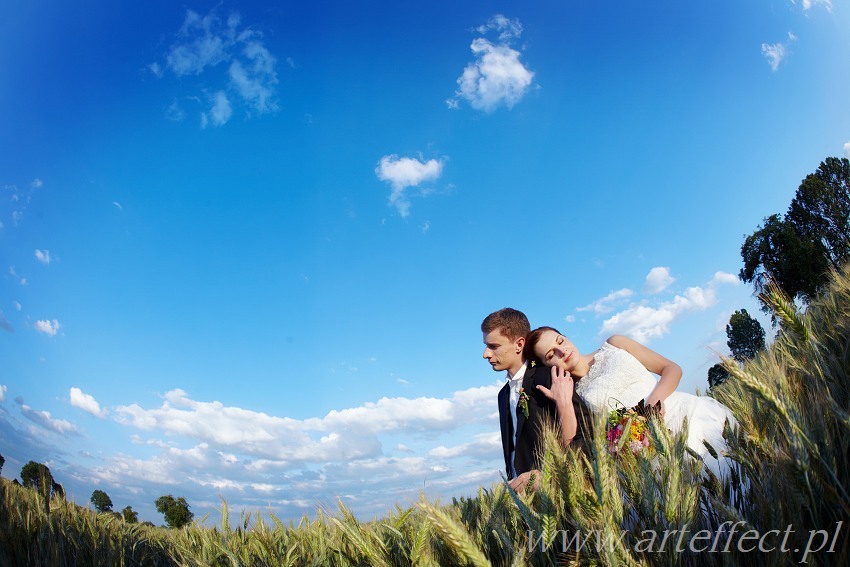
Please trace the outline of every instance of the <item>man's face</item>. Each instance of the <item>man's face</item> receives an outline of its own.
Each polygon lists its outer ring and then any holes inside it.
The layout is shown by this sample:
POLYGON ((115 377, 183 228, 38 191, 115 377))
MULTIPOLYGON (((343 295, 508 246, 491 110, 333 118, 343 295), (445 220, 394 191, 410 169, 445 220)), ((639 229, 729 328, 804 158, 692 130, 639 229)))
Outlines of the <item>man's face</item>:
POLYGON ((524 337, 512 341, 502 334, 501 330, 497 329, 483 335, 483 340, 485 347, 483 354, 483 358, 487 359, 494 371, 511 370, 518 370, 522 363, 522 348, 524 344, 524 337))

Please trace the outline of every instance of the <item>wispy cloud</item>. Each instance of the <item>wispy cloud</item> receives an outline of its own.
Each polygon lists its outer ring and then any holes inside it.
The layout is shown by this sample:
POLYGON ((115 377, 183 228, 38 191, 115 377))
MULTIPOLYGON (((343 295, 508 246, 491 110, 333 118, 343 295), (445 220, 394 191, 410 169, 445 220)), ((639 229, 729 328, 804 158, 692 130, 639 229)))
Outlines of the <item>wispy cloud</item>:
POLYGON ((653 267, 650 271, 646 278, 643 289, 644 293, 651 294, 656 294, 668 288, 675 280, 670 274, 670 271, 668 267, 653 267))
POLYGON ((52 337, 56 335, 60 327, 59 322, 55 319, 51 320, 37 320, 33 327, 38 331, 52 337))
POLYGON ((78 387, 70 387, 70 404, 99 418, 103 418, 107 415, 107 411, 103 409, 93 396, 83 393, 78 387))
POLYGON ((789 46, 798 38, 792 33, 788 31, 788 39, 783 42, 779 42, 772 44, 762 43, 761 47, 761 51, 773 71, 777 71, 779 67, 789 53, 789 46))
POLYGON ((630 289, 624 288, 619 290, 613 291, 604 297, 597 300, 585 306, 577 308, 576 311, 583 312, 590 311, 597 315, 607 313, 612 311, 618 306, 626 302, 635 293, 630 289))
POLYGON ((850 159, 850 141, 849 141, 845 143, 843 147, 844 155, 846 158, 850 159))
POLYGON ((403 218, 409 217, 411 206, 409 188, 418 187, 425 182, 437 180, 442 174, 443 168, 443 160, 431 159, 427 161, 421 161, 415 158, 405 157, 400 158, 395 154, 382 157, 375 171, 377 178, 391 184, 391 192, 389 198, 389 204, 395 207, 403 218))
POLYGON ((467 65, 462 74, 457 80, 458 88, 454 96, 446 101, 449 107, 455 109, 459 108, 461 99, 467 101, 473 108, 489 113, 503 105, 510 109, 524 97, 533 81, 534 73, 528 70, 520 60, 521 53, 511 47, 510 42, 519 38, 522 32, 522 27, 518 20, 511 20, 501 15, 495 15, 486 24, 475 29, 483 35, 494 31, 498 33, 498 39, 495 43, 483 37, 475 38, 470 47, 476 59, 467 65))
POLYGON ((7 387, 6 385, 0 385, 0 402, 4 402, 6 397, 7 387))
MULTIPOLYGON (((278 110, 276 87, 278 81, 276 69, 277 60, 265 46, 262 33, 251 28, 242 26, 241 17, 237 12, 233 12, 223 21, 216 8, 204 16, 189 9, 174 42, 165 57, 165 67, 178 77, 191 76, 202 77, 202 92, 215 92, 212 96, 203 97, 199 96, 183 97, 182 101, 201 101, 205 98, 209 100, 208 109, 201 112, 201 126, 223 126, 232 118, 235 104, 249 114, 262 114, 278 110)), ((180 102, 174 101, 166 113, 169 119, 179 121, 186 116, 180 102)), ((147 67, 157 77, 165 76, 163 66, 156 62, 147 67)))
POLYGON ((45 250, 35 249, 35 256, 38 261, 43 264, 51 264, 51 258, 49 250, 45 250))

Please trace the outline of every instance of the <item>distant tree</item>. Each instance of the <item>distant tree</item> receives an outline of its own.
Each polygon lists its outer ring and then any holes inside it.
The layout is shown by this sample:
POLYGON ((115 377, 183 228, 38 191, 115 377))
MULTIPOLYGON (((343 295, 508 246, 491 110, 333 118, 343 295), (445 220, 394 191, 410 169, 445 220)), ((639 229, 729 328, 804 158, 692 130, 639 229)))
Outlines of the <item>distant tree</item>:
POLYGON ((49 469, 46 465, 30 461, 22 467, 20 475, 23 486, 36 489, 42 496, 45 515, 49 514, 49 504, 51 492, 56 484, 49 469))
POLYGON ((108 494, 101 490, 95 489, 92 494, 90 500, 92 504, 98 512, 103 513, 108 512, 112 512, 112 508, 113 504, 108 494))
MULTIPOLYGON (((788 296, 808 303, 828 280, 830 267, 838 267, 850 257, 850 161, 845 158, 826 158, 815 173, 808 175, 801 183, 784 219, 779 214, 764 218, 764 223, 752 234, 746 237, 741 249, 744 266, 739 274, 741 280, 753 284, 757 293, 763 292, 768 281, 772 278, 788 296)), ((762 308, 769 313, 768 307, 762 302, 762 308)))
POLYGON ((760 323, 749 315, 746 308, 733 312, 726 327, 727 341, 732 357, 741 364, 755 357, 757 353, 766 349, 765 332, 760 323))
POLYGON ((708 377, 709 387, 712 388, 726 381, 729 376, 729 372, 724 368, 722 364, 719 363, 714 365, 709 369, 708 373, 708 377))
POLYGON ((22 467, 20 475, 23 486, 37 489, 38 490, 51 490, 54 481, 49 469, 46 465, 30 461, 22 467))
POLYGON ((65 499, 65 494, 64 487, 60 483, 52 482, 52 490, 53 496, 58 498, 65 499))
POLYGON ((138 523, 138 513, 134 511, 131 506, 127 506, 121 511, 121 515, 126 523, 138 523))
POLYGON ((5 462, 5 461, 4 457, 0 454, 0 472, 2 472, 2 468, 5 462))
POLYGON ((163 514, 167 525, 172 528, 179 528, 190 523, 195 515, 190 510, 187 501, 182 497, 175 499, 171 494, 162 496, 155 501, 157 511, 163 514))

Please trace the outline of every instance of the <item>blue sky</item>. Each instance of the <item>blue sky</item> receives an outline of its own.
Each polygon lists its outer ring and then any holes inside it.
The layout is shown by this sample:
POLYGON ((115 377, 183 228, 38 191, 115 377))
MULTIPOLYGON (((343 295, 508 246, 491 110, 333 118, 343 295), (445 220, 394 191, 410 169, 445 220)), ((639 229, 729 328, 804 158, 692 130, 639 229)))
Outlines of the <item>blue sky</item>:
POLYGON ((845 2, 814 1, 653 3, 509 2, 281 2, 145 2, 126 6, 95 0, 73 7, 37 0, 0 7, 0 361, 0 449, 9 479, 30 459, 46 463, 79 503, 98 487, 110 494, 117 510, 129 504, 144 518, 161 524, 152 502, 163 493, 186 496, 198 518, 217 509, 223 496, 232 508, 267 509, 291 519, 341 500, 365 518, 417 500, 420 491, 447 499, 498 481, 501 461, 495 398, 502 381, 481 358, 480 321, 491 311, 507 305, 525 310, 534 325, 557 325, 587 352, 613 332, 631 335, 684 366, 683 391, 705 390, 707 369, 726 351, 724 326, 734 309, 758 310, 749 287, 736 281, 742 240, 769 214, 784 212, 801 180, 826 157, 850 155, 850 13, 845 2))

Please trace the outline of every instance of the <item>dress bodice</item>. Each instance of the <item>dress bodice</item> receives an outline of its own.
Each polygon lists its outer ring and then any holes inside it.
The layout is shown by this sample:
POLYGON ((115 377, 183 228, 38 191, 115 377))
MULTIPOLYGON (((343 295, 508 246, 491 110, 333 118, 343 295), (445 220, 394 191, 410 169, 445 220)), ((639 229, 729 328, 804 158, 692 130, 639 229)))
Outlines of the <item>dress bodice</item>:
POLYGON ((632 407, 649 394, 657 383, 655 376, 644 367, 636 358, 626 351, 605 342, 599 350, 594 353, 593 362, 586 375, 575 382, 575 391, 588 405, 592 412, 607 414, 617 407, 632 407))

